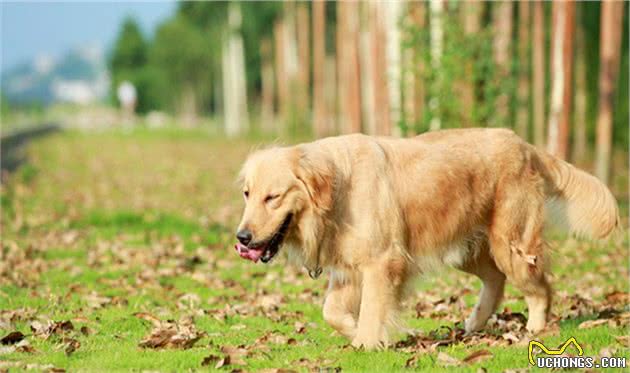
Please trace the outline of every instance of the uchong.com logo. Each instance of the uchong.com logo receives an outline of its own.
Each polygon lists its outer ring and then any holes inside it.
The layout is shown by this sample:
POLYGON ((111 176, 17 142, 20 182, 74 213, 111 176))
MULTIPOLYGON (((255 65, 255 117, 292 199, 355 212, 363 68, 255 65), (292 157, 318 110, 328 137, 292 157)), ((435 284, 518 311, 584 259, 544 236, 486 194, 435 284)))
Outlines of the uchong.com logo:
POLYGON ((575 337, 570 337, 559 349, 550 349, 540 342, 533 340, 529 342, 528 355, 530 364, 539 368, 563 369, 580 368, 626 368, 626 357, 603 357, 597 362, 594 357, 584 356, 584 350, 577 341, 575 337), (565 354, 566 349, 571 345, 575 347, 577 351, 577 356, 565 354), (534 357, 534 347, 538 347, 542 352, 534 357))

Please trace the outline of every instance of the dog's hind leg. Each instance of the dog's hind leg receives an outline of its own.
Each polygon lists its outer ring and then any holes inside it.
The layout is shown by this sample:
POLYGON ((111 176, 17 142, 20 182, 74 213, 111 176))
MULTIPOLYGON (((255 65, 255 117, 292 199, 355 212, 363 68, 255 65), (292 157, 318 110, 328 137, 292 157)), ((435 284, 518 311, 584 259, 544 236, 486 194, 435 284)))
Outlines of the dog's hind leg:
POLYGON ((544 329, 550 309, 551 297, 551 288, 547 280, 546 272, 545 245, 542 236, 544 217, 544 197, 541 179, 525 170, 521 176, 499 186, 495 203, 495 207, 489 234, 492 255, 498 267, 517 288, 523 292, 528 306, 529 315, 527 329, 534 332, 544 329))
POLYGON ((470 244, 477 245, 478 255, 470 256, 463 265, 457 269, 476 275, 483 282, 478 301, 469 317, 465 320, 465 331, 469 333, 481 330, 485 326, 488 319, 496 309, 500 303, 503 296, 505 281, 506 277, 498 268, 490 255, 488 242, 486 236, 470 244))
POLYGON ((359 313, 361 290, 358 284, 352 281, 337 278, 334 274, 330 279, 329 286, 323 308, 323 318, 328 324, 340 333, 351 340, 355 337, 356 333, 357 319, 359 313))

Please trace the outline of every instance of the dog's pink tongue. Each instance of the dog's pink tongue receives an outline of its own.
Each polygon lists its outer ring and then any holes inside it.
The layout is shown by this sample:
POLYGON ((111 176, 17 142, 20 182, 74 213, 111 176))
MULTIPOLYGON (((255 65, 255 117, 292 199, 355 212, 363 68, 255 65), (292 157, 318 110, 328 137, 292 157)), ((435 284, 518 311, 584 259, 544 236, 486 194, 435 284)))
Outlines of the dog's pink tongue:
POLYGON ((253 262, 257 262, 263 254, 264 250, 258 250, 250 249, 238 242, 235 246, 236 251, 237 251, 241 258, 247 259, 253 261, 253 262))

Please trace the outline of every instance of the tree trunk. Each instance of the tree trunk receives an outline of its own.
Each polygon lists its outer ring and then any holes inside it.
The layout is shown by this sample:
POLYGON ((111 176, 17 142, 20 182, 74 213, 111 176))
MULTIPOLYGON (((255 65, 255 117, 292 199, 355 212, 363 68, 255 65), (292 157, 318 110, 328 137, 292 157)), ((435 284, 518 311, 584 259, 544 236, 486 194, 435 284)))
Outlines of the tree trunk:
POLYGON ((571 112, 572 96, 572 77, 574 14, 575 3, 571 0, 561 2, 553 2, 552 7, 552 17, 553 37, 551 49, 552 77, 552 89, 551 108, 547 146, 549 152, 563 159, 567 159, 569 139, 569 124, 571 112))
POLYGON ((596 176, 605 183, 609 182, 610 175, 613 122, 613 110, 614 94, 619 66, 621 33, 623 9, 624 3, 610 0, 604 0, 601 5, 600 32, 600 61, 599 84, 599 96, 596 137, 596 176))
POLYGON ((324 86, 325 106, 327 109, 326 113, 327 135, 332 135, 339 134, 340 132, 338 123, 336 119, 337 97, 338 94, 337 89, 337 69, 335 56, 327 55, 325 59, 324 72, 324 86))
POLYGON ((299 86, 297 91, 298 103, 297 103, 299 112, 304 113, 308 112, 310 73, 310 63, 309 18, 308 4, 303 2, 297 3, 297 33, 298 55, 298 82, 299 86))
MULTIPOLYGON (((407 125, 407 135, 412 136, 416 134, 416 129, 422 113, 422 100, 417 95, 424 96, 422 74, 422 63, 420 47, 415 46, 405 48, 403 52, 403 69, 404 77, 403 79, 404 121, 407 125)), ((408 11, 408 17, 405 18, 409 23, 409 27, 415 32, 421 31, 425 25, 425 6, 424 2, 419 1, 407 3, 408 11)))
POLYGON ((377 135, 391 135, 391 126, 388 90, 388 81, 386 77, 386 61, 385 57, 386 41, 386 36, 384 20, 384 3, 375 1, 369 2, 371 30, 370 34, 372 38, 372 61, 373 72, 371 75, 373 79, 374 95, 373 94, 374 102, 373 106, 375 111, 374 121, 377 135))
POLYGON ((243 41, 239 32, 242 20, 240 7, 240 3, 230 3, 228 7, 228 23, 229 33, 224 44, 224 54, 223 58, 225 107, 224 111, 225 119, 225 131, 228 136, 234 136, 239 135, 248 130, 249 125, 248 121, 245 70, 243 41))
POLYGON ((406 126, 406 131, 402 136, 412 136, 415 134, 414 125, 416 120, 415 113, 415 101, 414 97, 415 93, 415 86, 414 88, 415 81, 413 68, 414 64, 414 51, 408 47, 402 50, 402 71, 403 75, 402 82, 403 87, 402 92, 403 102, 402 119, 406 126))
MULTIPOLYGON (((437 83, 438 87, 441 86, 440 80, 442 59, 443 47, 443 9, 444 5, 442 0, 430 0, 430 41, 431 67, 437 74, 437 83)), ((441 128, 440 107, 439 97, 434 95, 430 100, 429 104, 431 112, 430 130, 438 130, 441 128)))
MULTIPOLYGON (((493 4, 494 43, 493 48, 494 60, 497 66, 498 72, 497 80, 504 81, 510 78, 511 49, 512 27, 512 13, 513 5, 511 1, 501 1, 493 4)), ((504 88, 501 92, 498 97, 496 102, 495 125, 504 126, 508 126, 510 97, 504 88)))
POLYGON ((340 123, 343 133, 356 133, 361 131, 361 101, 359 63, 359 10, 357 2, 341 1, 337 3, 337 44, 339 99, 339 113, 340 123))
POLYGON ((312 3, 313 9, 312 27, 313 43, 313 121, 315 136, 319 138, 329 135, 329 126, 327 122, 328 118, 325 93, 325 66, 326 56, 325 33, 325 23, 326 25, 325 12, 326 2, 322 0, 317 0, 312 3))
MULTIPOLYGON (((462 108, 463 126, 470 127, 474 125, 474 120, 473 115, 475 103, 475 84, 473 70, 473 61, 472 58, 465 61, 465 72, 461 91, 462 103, 462 108)), ((462 12, 464 33, 469 41, 480 29, 481 19, 484 2, 464 1, 462 4, 462 12)))
MULTIPOLYGON (((183 91, 180 104, 180 113, 181 119, 185 127, 193 127, 197 124, 198 118, 197 99, 196 92, 192 83, 188 83, 183 86, 183 91)), ((131 114, 133 115, 133 111, 131 114)))
POLYGON ((370 8, 370 4, 363 2, 360 6, 361 25, 360 44, 360 65, 361 81, 363 128, 363 132, 372 135, 376 133, 376 112, 374 94, 374 85, 375 81, 373 76, 374 70, 372 54, 374 38, 373 36, 374 30, 371 29, 370 8))
POLYGON ((518 94, 518 105, 516 121, 516 131, 523 139, 528 140, 529 136, 529 100, 530 94, 529 89, 530 75, 530 71, 528 63, 529 59, 530 38, 529 31, 531 26, 530 21, 530 3, 522 0, 519 4, 519 30, 518 41, 519 71, 518 94))
MULTIPOLYGON (((583 27, 576 27, 575 81, 575 111, 572 154, 572 162, 578 165, 582 164, 586 159, 586 155, 588 150, 587 137, 587 110, 588 104, 586 66, 586 55, 584 34, 583 27)), ((583 12, 580 12, 581 17, 583 17, 583 12)))
POLYGON ((544 24, 544 3, 536 0, 533 4, 533 21, 532 56, 533 84, 532 95, 534 131, 534 144, 539 147, 544 147, 545 129, 545 47, 544 24))
POLYGON ((296 108, 300 101, 297 95, 299 90, 299 65, 296 35, 297 31, 294 1, 287 1, 283 3, 284 7, 282 15, 276 22, 274 26, 275 59, 276 69, 276 84, 278 95, 278 99, 279 117, 277 121, 281 133, 285 135, 289 134, 297 128, 292 127, 296 124, 296 108))
POLYGON ((300 96, 299 69, 298 43, 297 38, 296 5, 296 1, 290 0, 284 2, 284 12, 283 16, 285 20, 284 36, 285 46, 284 44, 285 51, 284 55, 286 59, 285 63, 287 75, 283 77, 288 81, 287 114, 287 125, 285 129, 285 134, 295 134, 298 129, 296 126, 302 124, 302 113, 299 109, 299 105, 301 101, 300 96))
MULTIPOLYGON (((418 128, 422 119, 425 108, 425 103, 426 93, 424 79, 425 68, 422 56, 423 51, 419 47, 413 48, 413 54, 412 58, 415 66, 413 70, 414 81, 413 104, 413 108, 411 121, 414 126, 418 128)), ((411 21, 419 31, 426 28, 426 3, 421 1, 409 3, 412 8, 411 15, 411 21)))
POLYGON ((280 127, 277 132, 284 133, 286 130, 286 123, 288 115, 288 97, 289 91, 288 87, 285 51, 285 24, 284 19, 280 18, 276 22, 274 26, 275 61, 275 73, 277 92, 277 101, 279 117, 277 122, 280 127))
POLYGON ((387 69, 385 73, 390 83, 388 86, 389 90, 388 94, 390 103, 390 118, 392 125, 392 132, 400 136, 400 131, 399 122, 401 118, 401 53, 399 21, 402 13, 402 3, 398 1, 384 2, 385 10, 386 38, 386 59, 387 69))
POLYGON ((265 39, 261 41, 260 51, 261 59, 261 130, 265 133, 272 133, 274 130, 273 126, 275 121, 274 120, 274 75, 272 59, 272 49, 270 39, 265 39))

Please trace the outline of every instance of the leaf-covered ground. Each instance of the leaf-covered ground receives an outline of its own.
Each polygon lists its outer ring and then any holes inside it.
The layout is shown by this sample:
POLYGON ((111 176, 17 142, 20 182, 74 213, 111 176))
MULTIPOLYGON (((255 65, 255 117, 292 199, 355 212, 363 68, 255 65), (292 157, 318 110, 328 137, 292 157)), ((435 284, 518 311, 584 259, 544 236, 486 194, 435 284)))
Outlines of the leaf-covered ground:
MULTIPOLYGON (((65 132, 32 142, 27 151, 27 161, 2 184, 2 246, 0 257, 0 368, 105 371, 128 370, 175 371, 196 370, 253 371, 263 369, 354 371, 448 370, 487 371, 528 370, 527 345, 530 338, 523 330, 525 307, 522 296, 508 286, 507 297, 485 332, 464 337, 460 327, 476 298, 480 283, 474 278, 445 267, 419 280, 416 293, 405 303, 405 319, 415 336, 402 336, 397 346, 381 352, 355 351, 322 320, 321 313, 326 280, 311 280, 301 269, 288 267, 281 257, 268 266, 241 260, 231 248, 242 202, 234 180, 237 169, 255 141, 217 139, 195 132, 108 132, 97 134, 65 132)), ((551 245, 555 286, 554 319, 549 331, 537 338, 552 348, 575 336, 588 356, 629 356, 628 235, 626 230, 608 243, 587 242, 555 235, 551 245)), ((617 177, 617 191, 627 191, 627 173, 617 177)), ((622 214, 627 217, 627 196, 622 196, 622 214)))

